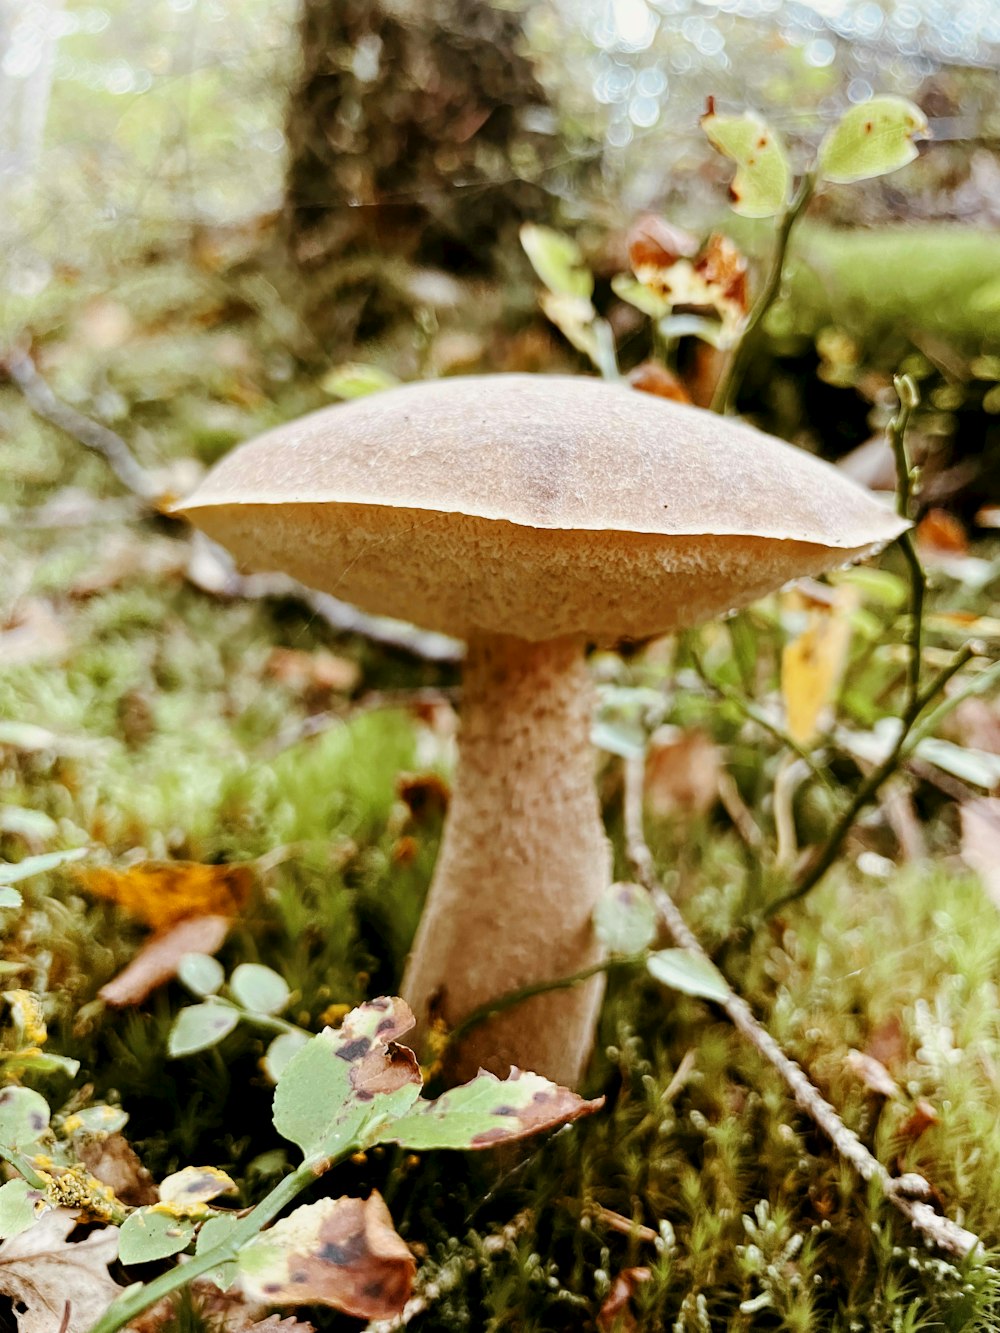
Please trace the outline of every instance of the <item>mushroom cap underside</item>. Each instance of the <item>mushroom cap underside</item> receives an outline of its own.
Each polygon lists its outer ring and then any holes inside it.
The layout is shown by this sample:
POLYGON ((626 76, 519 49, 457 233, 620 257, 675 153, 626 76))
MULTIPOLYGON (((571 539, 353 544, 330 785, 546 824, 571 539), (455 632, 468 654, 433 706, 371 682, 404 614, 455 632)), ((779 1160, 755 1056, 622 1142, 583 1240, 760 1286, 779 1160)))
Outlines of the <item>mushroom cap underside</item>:
POLYGON ((318 412, 269 432, 228 455, 179 509, 254 570, 277 569, 372 612, 400 617, 457 635, 484 629, 538 640, 573 633, 606 640, 659 633, 733 609, 796 577, 821 572, 876 550, 904 530, 905 522, 832 467, 772 437, 730 420, 611 384, 582 377, 499 375, 436 381, 391 391, 318 412))

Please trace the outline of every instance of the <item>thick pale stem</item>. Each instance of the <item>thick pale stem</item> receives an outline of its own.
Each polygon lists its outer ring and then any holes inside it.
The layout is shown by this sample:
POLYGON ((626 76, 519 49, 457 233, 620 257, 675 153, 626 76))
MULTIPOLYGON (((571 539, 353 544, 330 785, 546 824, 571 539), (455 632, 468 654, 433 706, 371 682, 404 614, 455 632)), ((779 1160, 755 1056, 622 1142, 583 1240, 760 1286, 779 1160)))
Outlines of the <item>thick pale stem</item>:
MULTIPOLYGON (((401 990, 414 1009, 424 1036, 432 1019, 440 1018, 449 1029, 473 1009, 516 988, 578 972, 600 959, 602 952, 591 925, 594 906, 610 879, 610 849, 602 824, 594 781, 594 757, 589 738, 593 695, 580 641, 564 639, 538 644, 496 635, 472 636, 465 666, 458 769, 451 808, 430 893, 401 990)), ((590 1054, 604 979, 597 976, 575 988, 536 996, 475 1027, 448 1053, 447 1077, 457 1081, 472 1077, 481 1066, 504 1077, 511 1065, 538 1072, 567 1086, 578 1084, 590 1054)))

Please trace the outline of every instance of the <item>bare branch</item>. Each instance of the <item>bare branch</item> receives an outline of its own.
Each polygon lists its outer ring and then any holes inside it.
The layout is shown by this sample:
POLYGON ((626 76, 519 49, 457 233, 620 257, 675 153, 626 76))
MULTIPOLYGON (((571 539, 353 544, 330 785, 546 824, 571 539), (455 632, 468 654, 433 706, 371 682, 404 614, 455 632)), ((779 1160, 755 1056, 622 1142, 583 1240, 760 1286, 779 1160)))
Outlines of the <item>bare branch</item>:
MULTIPOLYGON (((822 1096, 799 1065, 790 1058, 756 1018, 745 1000, 730 989, 722 1006, 736 1029, 779 1073, 801 1110, 825 1133, 840 1156, 850 1163, 866 1182, 876 1181, 886 1197, 929 1242, 955 1257, 963 1258, 982 1247, 978 1237, 947 1218, 940 1215, 926 1201, 932 1192, 927 1180, 912 1173, 896 1179, 869 1151, 854 1132, 847 1127, 837 1112, 822 1096)), ((643 833, 643 788, 644 764, 641 757, 625 760, 624 812, 626 855, 637 880, 650 892, 661 919, 675 944, 710 962, 704 949, 663 887, 643 833)))

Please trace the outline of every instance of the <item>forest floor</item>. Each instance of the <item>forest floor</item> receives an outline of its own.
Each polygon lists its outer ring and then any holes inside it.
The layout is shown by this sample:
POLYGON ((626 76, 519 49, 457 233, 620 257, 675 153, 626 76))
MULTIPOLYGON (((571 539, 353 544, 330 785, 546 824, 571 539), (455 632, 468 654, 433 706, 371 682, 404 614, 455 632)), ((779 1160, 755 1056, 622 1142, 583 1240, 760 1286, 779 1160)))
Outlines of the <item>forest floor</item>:
MULTIPOLYGON (((336 1170, 319 1192, 384 1194, 399 1232, 420 1253, 420 1286, 441 1288, 411 1327, 429 1330, 628 1328, 842 1330, 994 1329, 1000 1325, 995 1251, 1000 1244, 1000 910, 959 856, 962 812, 995 785, 1000 717, 983 697, 951 715, 947 750, 914 759, 858 823, 831 872, 808 897, 749 934, 743 927, 788 886, 793 847, 776 859, 776 804, 802 847, 823 841, 866 767, 860 744, 903 700, 906 581, 898 553, 888 553, 880 576, 853 581, 852 653, 837 707, 838 742, 824 734, 789 805, 778 793, 791 757, 781 738, 781 648, 808 623, 809 605, 776 597, 726 622, 628 657, 595 656, 603 696, 598 779, 620 856, 620 751, 655 724, 659 731, 649 772, 648 836, 669 891, 762 1022, 892 1173, 919 1172, 931 1183, 933 1204, 982 1238, 983 1252, 963 1262, 930 1251, 875 1188, 866 1188, 794 1103, 778 1077, 711 1003, 668 990, 641 973, 613 976, 586 1091, 607 1096, 605 1110, 533 1146, 521 1162, 450 1153, 408 1158, 379 1150, 336 1170), (622 1273, 631 1298, 616 1317, 609 1293, 622 1273)), ((40 995, 49 1030, 45 1050, 80 1062, 79 1070, 23 1074, 57 1112, 109 1101, 128 1113, 123 1135, 156 1181, 190 1163, 222 1167, 252 1204, 289 1165, 271 1124, 265 1039, 245 1024, 203 1053, 170 1059, 167 1034, 193 994, 173 980, 139 1003, 113 1009, 97 993, 132 959, 154 921, 205 910, 235 862, 250 866, 253 886, 217 955, 228 974, 241 962, 265 963, 288 982, 290 1018, 314 1030, 366 997, 393 993, 436 855, 443 802, 414 796, 446 790, 453 760, 455 668, 336 631, 292 596, 233 597, 189 530, 125 493, 102 459, 42 420, 11 383, 0 389, 0 856, 10 862, 65 848, 87 849, 82 860, 22 882, 24 906, 3 911, 3 985, 40 995), (150 888, 138 868, 151 861, 173 867, 150 888)), ((138 460, 178 493, 234 442, 328 400, 284 349, 290 317, 263 278, 207 249, 135 263, 100 297, 59 276, 33 314, 37 366, 58 395, 121 430, 138 460)), ((1000 569, 994 542, 933 571, 927 654, 932 670, 969 630, 990 634, 1000 569)), ((1 1058, 13 1077, 24 1036, 12 1008, 1 1058)), ((185 1306, 165 1329, 210 1329, 214 1316, 185 1306)), ((315 1309, 299 1313, 320 1329, 358 1326, 346 1317, 315 1309)))

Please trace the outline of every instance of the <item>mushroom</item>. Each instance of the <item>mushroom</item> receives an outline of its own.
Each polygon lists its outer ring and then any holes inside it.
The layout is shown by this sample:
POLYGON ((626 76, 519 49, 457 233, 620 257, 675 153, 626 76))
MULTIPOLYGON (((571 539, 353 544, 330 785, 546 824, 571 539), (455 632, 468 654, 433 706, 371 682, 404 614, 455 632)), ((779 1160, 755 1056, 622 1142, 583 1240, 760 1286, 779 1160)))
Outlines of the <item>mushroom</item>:
MULTIPOLYGON (((443 380, 400 388, 319 411, 271 431, 225 457, 179 509, 252 569, 277 569, 372 612, 402 618, 467 639, 457 775, 438 864, 401 987, 426 1037, 432 1022, 453 1026, 474 1008, 516 988, 574 973, 600 960, 592 913, 610 879, 611 857, 595 789, 590 731, 592 692, 585 657, 587 643, 642 639, 726 613, 792 580, 846 564, 880 549, 904 530, 905 522, 830 466, 766 434, 707 412, 605 382, 578 377, 509 374, 443 380)), ((577 1086, 591 1050, 604 983, 600 975, 575 987, 533 996, 474 1028, 448 1052, 448 1075, 463 1080, 482 1066, 503 1076, 514 1064, 577 1086)))

